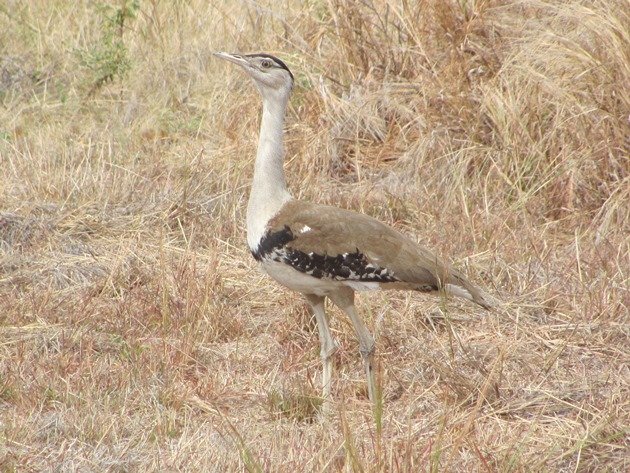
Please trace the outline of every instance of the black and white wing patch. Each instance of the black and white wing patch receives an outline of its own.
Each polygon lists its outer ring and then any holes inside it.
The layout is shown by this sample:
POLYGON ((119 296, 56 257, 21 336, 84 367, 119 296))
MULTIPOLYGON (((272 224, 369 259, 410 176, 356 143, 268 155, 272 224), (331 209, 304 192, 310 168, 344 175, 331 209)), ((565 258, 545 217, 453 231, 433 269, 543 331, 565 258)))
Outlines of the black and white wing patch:
POLYGON ((399 281, 394 274, 387 269, 370 262, 358 247, 352 252, 347 252, 334 255, 316 253, 315 251, 305 252, 292 247, 291 243, 300 237, 295 235, 289 226, 285 226, 282 230, 272 232, 268 230, 260 241, 256 250, 251 252, 258 262, 273 261, 284 263, 301 272, 319 279, 327 279, 382 283, 399 281))

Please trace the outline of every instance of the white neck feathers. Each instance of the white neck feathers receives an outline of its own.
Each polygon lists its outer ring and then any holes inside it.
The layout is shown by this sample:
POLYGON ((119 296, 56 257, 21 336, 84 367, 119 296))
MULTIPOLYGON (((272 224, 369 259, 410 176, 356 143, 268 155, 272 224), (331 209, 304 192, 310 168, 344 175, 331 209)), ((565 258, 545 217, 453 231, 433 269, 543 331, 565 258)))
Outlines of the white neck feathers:
POLYGON ((290 90, 267 95, 263 93, 263 108, 259 140, 255 164, 254 176, 247 209, 247 238, 249 247, 253 251, 257 248, 260 240, 264 234, 268 222, 291 197, 287 189, 283 166, 284 160, 284 153, 283 132, 285 111, 289 96, 290 90))

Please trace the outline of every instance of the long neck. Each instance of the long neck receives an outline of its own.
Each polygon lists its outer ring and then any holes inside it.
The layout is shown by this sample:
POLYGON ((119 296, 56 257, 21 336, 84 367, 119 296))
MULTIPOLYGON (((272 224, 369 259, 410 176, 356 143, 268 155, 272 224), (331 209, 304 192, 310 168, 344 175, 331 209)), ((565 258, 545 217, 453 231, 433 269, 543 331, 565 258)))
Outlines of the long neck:
POLYGON ((284 156, 283 131, 285 111, 288 100, 288 93, 284 93, 274 97, 263 97, 263 110, 253 181, 248 205, 247 220, 248 243, 252 249, 256 248, 260 239, 264 233, 267 223, 280 209, 284 203, 292 198, 287 189, 283 166, 284 156))
POLYGON ((276 100, 264 99, 259 139, 256 158, 252 192, 250 198, 257 197, 269 199, 288 193, 286 183, 283 166, 284 160, 284 151, 283 134, 285 111, 288 97, 281 97, 276 100))

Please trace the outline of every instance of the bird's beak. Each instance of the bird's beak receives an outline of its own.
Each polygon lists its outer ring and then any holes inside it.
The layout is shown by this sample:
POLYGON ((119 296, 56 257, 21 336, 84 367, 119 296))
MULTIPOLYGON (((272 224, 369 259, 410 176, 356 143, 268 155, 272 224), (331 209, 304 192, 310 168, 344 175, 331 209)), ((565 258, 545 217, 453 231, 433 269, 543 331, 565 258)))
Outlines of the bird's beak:
POLYGON ((234 63, 242 67, 247 67, 250 65, 245 58, 238 54, 234 54, 223 52, 216 52, 212 54, 217 57, 234 63))

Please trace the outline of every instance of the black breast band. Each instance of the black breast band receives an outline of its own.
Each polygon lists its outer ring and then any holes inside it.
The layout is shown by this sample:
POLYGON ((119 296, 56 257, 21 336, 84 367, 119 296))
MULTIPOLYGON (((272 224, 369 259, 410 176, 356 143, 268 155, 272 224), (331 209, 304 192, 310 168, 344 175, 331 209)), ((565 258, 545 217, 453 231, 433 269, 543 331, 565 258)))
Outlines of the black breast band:
POLYGON ((363 253, 357 248, 351 253, 338 254, 333 256, 311 252, 307 253, 292 248, 287 244, 296 239, 291 229, 286 225, 283 230, 265 233, 256 250, 251 253, 257 261, 277 261, 288 265, 301 272, 320 279, 346 280, 368 282, 394 282, 398 281, 391 271, 369 262, 363 253))

